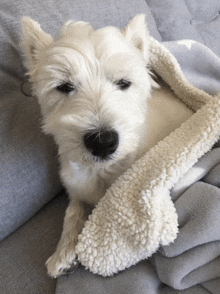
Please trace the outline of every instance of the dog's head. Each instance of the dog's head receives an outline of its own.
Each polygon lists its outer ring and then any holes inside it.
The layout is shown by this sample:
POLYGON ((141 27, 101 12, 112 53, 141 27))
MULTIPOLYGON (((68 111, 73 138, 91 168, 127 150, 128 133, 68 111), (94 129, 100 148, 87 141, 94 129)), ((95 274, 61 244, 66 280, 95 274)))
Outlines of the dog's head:
POLYGON ((69 21, 62 27, 58 38, 54 40, 42 30, 39 24, 27 17, 22 20, 23 25, 22 44, 26 58, 26 64, 33 87, 33 92, 38 98, 41 107, 43 118, 43 131, 53 135, 58 145, 60 154, 70 153, 73 160, 88 163, 112 162, 117 161, 137 152, 146 131, 147 103, 153 82, 147 69, 148 59, 149 36, 146 27, 144 15, 138 15, 129 22, 124 31, 113 27, 106 27, 95 31, 90 25, 84 22, 77 22, 69 21))

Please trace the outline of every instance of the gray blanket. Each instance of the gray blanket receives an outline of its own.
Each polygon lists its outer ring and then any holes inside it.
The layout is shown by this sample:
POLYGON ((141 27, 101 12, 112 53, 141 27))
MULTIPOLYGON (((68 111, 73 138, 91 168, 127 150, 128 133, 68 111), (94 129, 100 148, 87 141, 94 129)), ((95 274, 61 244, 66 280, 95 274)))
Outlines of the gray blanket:
MULTIPOLYGON (((177 238, 173 244, 162 248, 148 260, 145 260, 127 270, 109 278, 105 278, 92 274, 83 268, 82 266, 65 276, 59 278, 57 284, 56 294, 74 293, 81 294, 102 294, 119 293, 124 294, 159 293, 207 293, 220 294, 220 288, 220 189, 220 149, 218 143, 214 149, 200 159, 198 163, 184 176, 172 190, 172 198, 177 209, 180 231, 177 238)), ((196 42, 186 41, 164 42, 163 44, 176 56, 186 77, 193 85, 206 91, 212 95, 220 91, 220 59, 210 51, 207 47, 196 42)))

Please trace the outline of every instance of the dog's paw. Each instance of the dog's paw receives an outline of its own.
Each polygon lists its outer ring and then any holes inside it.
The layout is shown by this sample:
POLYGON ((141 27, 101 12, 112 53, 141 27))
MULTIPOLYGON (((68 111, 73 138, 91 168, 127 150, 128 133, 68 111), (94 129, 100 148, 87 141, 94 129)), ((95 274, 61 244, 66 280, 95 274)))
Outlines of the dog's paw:
POLYGON ((61 275, 69 271, 67 270, 78 264, 76 257, 75 250, 64 250, 62 251, 57 251, 47 260, 46 264, 48 273, 51 277, 56 278, 61 275))

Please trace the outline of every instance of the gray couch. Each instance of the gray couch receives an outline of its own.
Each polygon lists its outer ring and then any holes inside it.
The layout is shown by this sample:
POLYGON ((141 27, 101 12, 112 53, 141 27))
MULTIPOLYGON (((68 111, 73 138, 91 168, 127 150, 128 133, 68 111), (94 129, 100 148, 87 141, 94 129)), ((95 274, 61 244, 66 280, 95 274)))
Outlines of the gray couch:
POLYGON ((145 13, 150 33, 157 40, 163 42, 176 57, 190 82, 208 92, 214 94, 220 91, 220 1, 192 0, 145 0, 113 0, 61 0, 34 1, 28 0, 0 0, 0 181, 0 294, 63 294, 68 293, 85 294, 106 293, 136 294, 147 293, 151 294, 170 293, 207 293, 220 294, 220 231, 219 227, 220 191, 220 151, 218 143, 214 149, 201 160, 173 191, 173 197, 178 213, 182 217, 184 230, 180 231, 179 243, 168 248, 163 248, 149 260, 141 262, 137 265, 111 278, 104 278, 91 274, 81 266, 72 273, 55 280, 47 276, 45 262, 55 249, 61 233, 64 213, 69 200, 60 182, 58 173, 57 150, 52 138, 41 133, 40 112, 36 98, 31 97, 23 64, 23 56, 19 46, 21 29, 21 16, 29 16, 39 22, 45 31, 55 36, 60 26, 69 19, 88 21, 96 28, 108 25, 124 27, 131 17, 139 13, 145 13), (186 48, 178 47, 176 40, 192 39, 207 47, 199 46, 186 57, 186 48), (202 215, 202 219, 194 217, 194 222, 184 227, 185 218, 183 216, 187 210, 194 216, 202 215), (200 233, 200 243, 191 242, 195 236, 195 231, 200 233), (209 231, 212 226, 212 237, 209 231), (197 203, 195 208, 192 203, 197 203))

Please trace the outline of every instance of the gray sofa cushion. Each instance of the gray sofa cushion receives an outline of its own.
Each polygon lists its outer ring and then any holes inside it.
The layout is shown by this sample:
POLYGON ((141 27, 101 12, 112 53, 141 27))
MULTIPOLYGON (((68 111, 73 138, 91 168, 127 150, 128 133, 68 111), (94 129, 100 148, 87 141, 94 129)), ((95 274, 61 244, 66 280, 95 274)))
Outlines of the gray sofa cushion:
POLYGON ((152 34, 155 38, 160 39, 153 19, 144 0, 134 1, 130 0, 124 1, 97 1, 78 0, 72 1, 68 0, 60 1, 50 0, 46 1, 17 1, 16 6, 13 0, 2 0, 0 8, 0 99, 1 106, 0 111, 0 193, 0 241, 26 221, 61 190, 61 185, 58 174, 57 150, 52 138, 41 133, 40 125, 40 110, 36 98, 26 96, 21 90, 21 84, 26 80, 24 68, 22 64, 22 55, 20 47, 21 20, 22 16, 29 16, 41 23, 44 30, 55 36, 63 23, 70 19, 90 21, 95 28, 107 25, 115 25, 122 27, 136 14, 142 12, 146 13, 152 34))
POLYGON ((21 91, 21 84, 24 77, 24 68, 22 67, 21 56, 18 46, 18 33, 13 26, 13 21, 7 23, 1 20, 0 35, 0 101, 1 105, 0 110, 0 209, 0 241, 13 231, 29 218, 53 197, 57 194, 61 187, 58 175, 58 166, 56 157, 57 151, 52 138, 43 135, 40 128, 40 110, 37 102, 34 98, 25 96, 21 91))
POLYGON ((0 294, 55 294, 56 280, 49 277, 46 272, 45 262, 50 255, 54 252, 61 233, 64 214, 67 204, 67 195, 61 193, 53 199, 32 218, 15 232, 0 242, 0 294))

